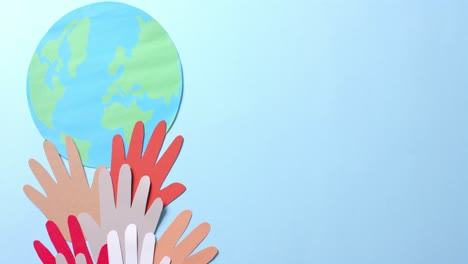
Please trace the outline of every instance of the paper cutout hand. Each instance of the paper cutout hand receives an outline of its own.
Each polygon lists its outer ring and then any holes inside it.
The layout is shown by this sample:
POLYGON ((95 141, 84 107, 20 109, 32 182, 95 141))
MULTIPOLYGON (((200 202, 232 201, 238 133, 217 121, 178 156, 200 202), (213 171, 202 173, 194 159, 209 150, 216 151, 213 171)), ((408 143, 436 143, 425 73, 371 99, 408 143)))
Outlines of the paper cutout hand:
POLYGON ((167 256, 166 256, 161 260, 160 264, 170 264, 171 263, 171 259, 167 256))
POLYGON ((156 244, 154 259, 154 264, 160 264, 164 256, 169 256, 171 264, 190 264, 209 263, 217 255, 218 251, 216 247, 208 247, 192 255, 190 255, 195 249, 207 236, 210 230, 210 225, 207 223, 203 223, 198 226, 178 244, 178 242, 182 236, 189 224, 192 214, 190 210, 186 210, 179 214, 159 239, 156 244))
MULTIPOLYGON (((84 255, 80 253, 76 257, 74 256, 73 255, 73 259, 75 262, 72 263, 79 264, 87 264, 86 259, 84 255)), ((66 259, 63 254, 62 255, 61 253, 56 256, 54 264, 68 264, 67 260, 66 259)))
MULTIPOLYGON (((106 243, 108 233, 113 230, 117 231, 119 237, 124 237, 124 232, 129 224, 134 224, 138 226, 138 244, 142 244, 144 236, 148 233, 154 233, 159 220, 163 205, 161 199, 156 199, 145 214, 150 186, 150 180, 148 176, 141 177, 139 184, 132 202, 131 196, 132 176, 129 165, 123 165, 120 170, 119 185, 116 202, 115 202, 112 182, 111 177, 106 169, 101 170, 99 176, 99 195, 101 218, 101 223, 100 225, 95 222, 92 216, 86 213, 80 214, 78 217, 86 235, 94 257, 98 254, 98 250, 106 243)), ((124 241, 120 241, 121 248, 124 248, 124 241)), ((139 257, 141 251, 139 250, 139 257)))
POLYGON ((173 141, 161 158, 157 161, 159 155, 166 135, 166 125, 165 121, 161 121, 155 128, 147 146, 146 150, 142 156, 144 137, 144 124, 138 121, 134 127, 127 155, 125 157, 125 149, 122 137, 119 135, 114 136, 113 141, 112 149, 111 168, 110 172, 114 186, 114 192, 117 192, 119 172, 122 165, 127 164, 131 166, 133 177, 133 188, 132 193, 135 194, 137 184, 143 176, 150 176, 152 187, 149 197, 148 208, 157 197, 162 199, 164 207, 168 205, 185 191, 185 186, 180 183, 173 183, 161 190, 162 185, 176 160, 180 152, 183 141, 183 136, 177 136, 173 141))
POLYGON ((138 245, 137 232, 137 228, 135 224, 130 224, 127 228, 125 232, 125 262, 124 259, 124 255, 122 252, 118 232, 114 230, 108 233, 107 238, 108 247, 109 253, 109 258, 110 264, 152 264, 153 262, 155 245, 155 237, 154 233, 147 233, 144 237, 143 243, 138 245), (141 255, 142 256, 138 257, 138 253, 139 249, 141 251, 141 255))
POLYGON ((23 189, 28 198, 39 208, 48 219, 54 221, 60 229, 66 240, 70 241, 70 236, 67 227, 67 217, 70 215, 78 215, 83 212, 91 214, 96 221, 99 222, 98 188, 94 180, 91 189, 89 186, 79 153, 74 143, 72 138, 67 136, 66 139, 66 145, 70 170, 70 175, 54 145, 48 141, 44 141, 44 151, 57 182, 54 181, 50 175, 39 162, 33 159, 29 160, 29 165, 33 173, 45 192, 46 196, 41 193, 30 185, 25 185, 23 189))
MULTIPOLYGON (((77 218, 72 215, 68 217, 69 234, 70 232, 73 251, 73 253, 69 246, 59 228, 53 221, 47 221, 46 227, 50 238, 57 252, 57 256, 55 256, 38 240, 34 241, 34 247, 43 264, 93 264, 83 233, 77 218)), ((108 264, 108 256, 107 245, 104 245, 100 250, 96 264, 108 264)))

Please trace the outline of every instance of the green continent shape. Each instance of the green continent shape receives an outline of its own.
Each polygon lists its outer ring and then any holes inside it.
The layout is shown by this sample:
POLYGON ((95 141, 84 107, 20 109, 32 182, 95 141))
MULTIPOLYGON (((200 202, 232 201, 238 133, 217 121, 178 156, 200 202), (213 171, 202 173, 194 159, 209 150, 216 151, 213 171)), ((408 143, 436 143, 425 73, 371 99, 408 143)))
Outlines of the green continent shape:
POLYGON ((117 102, 116 102, 105 108, 103 116, 101 123, 103 127, 112 130, 116 129, 123 128, 124 132, 123 139, 124 137, 125 142, 130 142, 130 139, 132 132, 135 123, 139 121, 146 122, 153 116, 154 110, 144 111, 139 107, 135 101, 127 107, 117 102))
POLYGON ((107 90, 108 94, 103 97, 103 102, 108 104, 114 95, 119 94, 123 96, 127 95, 138 96, 145 94, 152 99, 164 98, 166 105, 168 105, 172 95, 179 96, 179 90, 182 81, 181 79, 180 64, 177 52, 170 38, 163 28, 153 19, 146 22, 138 16, 140 30, 138 43, 131 51, 131 57, 125 55, 126 51, 124 47, 118 47, 113 61, 109 67, 109 73, 114 75, 118 73, 120 67, 125 67, 122 73, 119 77, 107 90))
POLYGON ((71 57, 68 63, 68 70, 71 77, 76 77, 76 71, 77 67, 83 63, 87 56, 87 49, 89 37, 90 27, 90 18, 85 18, 79 22, 73 30, 67 37, 70 47, 71 57))
MULTIPOLYGON (((82 140, 72 137, 79 152, 81 159, 82 163, 84 164, 88 161, 89 157, 89 151, 91 147, 91 142, 88 140, 82 140)), ((65 137, 66 139, 66 134, 62 132, 60 134, 60 142, 63 142, 61 143, 66 144, 65 141, 66 143, 65 137)))
POLYGON ((41 57, 45 57, 51 64, 56 62, 57 60, 56 71, 60 71, 60 70, 63 65, 62 59, 60 58, 59 53, 59 48, 63 40, 67 33, 77 22, 77 20, 75 20, 68 24, 67 26, 64 30, 59 38, 50 40, 46 43, 42 49, 41 53, 41 57))
POLYGON ((42 122, 46 126, 51 129, 53 129, 52 117, 57 103, 63 96, 65 92, 65 87, 61 83, 57 76, 52 76, 52 87, 49 87, 45 79, 46 74, 49 68, 49 64, 40 62, 39 55, 35 53, 32 59, 29 72, 29 95, 32 107, 37 116, 38 120, 42 122))

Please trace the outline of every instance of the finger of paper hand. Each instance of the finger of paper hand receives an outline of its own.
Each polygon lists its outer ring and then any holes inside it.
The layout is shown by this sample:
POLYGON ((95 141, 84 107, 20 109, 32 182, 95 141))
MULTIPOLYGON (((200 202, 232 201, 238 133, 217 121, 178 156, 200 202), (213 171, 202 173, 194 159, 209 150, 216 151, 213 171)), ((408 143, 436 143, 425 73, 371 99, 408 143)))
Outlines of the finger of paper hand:
POLYGON ((119 175, 120 168, 123 163, 125 159, 125 148, 122 136, 120 135, 116 135, 113 137, 112 146, 111 169, 111 172, 112 176, 118 178, 118 173, 119 175))
POLYGON ((99 252, 99 257, 97 259, 97 264, 109 264, 108 253, 108 247, 106 243, 101 249, 100 254, 99 252))
POLYGON ((177 255, 183 256, 184 259, 190 255, 195 249, 206 237, 209 234, 210 230, 210 225, 207 223, 203 223, 198 226, 187 236, 176 246, 176 250, 175 250, 177 255))
POLYGON ((123 264, 122 254, 121 249, 119 237, 117 231, 113 230, 108 233, 107 238, 107 242, 109 259, 109 263, 116 264, 123 264))
POLYGON ((40 241, 36 240, 37 241, 34 241, 33 245, 38 256, 42 262, 44 264, 55 264, 55 258, 52 254, 40 241))
POLYGON ((56 249, 57 253, 62 253, 69 263, 73 260, 73 255, 63 235, 56 224, 52 221, 48 221, 46 224, 46 228, 47 230, 52 243, 56 249))
POLYGON ((68 264, 66 259, 65 258, 63 254, 59 253, 56 257, 55 259, 55 263, 58 264, 68 264))
POLYGON ((44 150, 55 177, 56 178, 58 183, 66 181, 70 179, 70 177, 66 168, 61 158, 54 145, 49 141, 45 141, 44 144, 44 150))
POLYGON ((82 254, 77 254, 75 260, 76 260, 76 264, 85 264, 89 263, 92 264, 92 260, 89 260, 87 261, 85 256, 82 254))
POLYGON ((92 253, 94 259, 96 259, 99 254, 102 247, 106 242, 106 236, 96 222, 92 217, 92 216, 87 213, 83 213, 78 216, 79 222, 89 243, 92 253))
POLYGON ((138 250, 137 243, 138 245, 137 236, 137 228, 135 224, 132 224, 128 225, 125 231, 125 263, 137 263, 138 259, 138 250))
POLYGON ((155 260, 157 261, 161 260, 163 256, 170 254, 185 231, 190 221, 192 214, 190 210, 185 210, 177 216, 175 220, 171 223, 167 229, 162 235, 156 244, 155 260))
POLYGON ((188 226, 193 213, 189 210, 184 210, 184 211, 180 213, 163 234, 160 239, 161 241, 163 238, 168 241, 170 245, 175 245, 183 234, 188 226))
POLYGON ((162 201, 159 197, 158 199, 156 199, 148 210, 145 216, 145 229, 154 233, 155 230, 159 221, 160 217, 163 207, 162 201))
POLYGON ((172 168, 180 152, 182 146, 183 140, 182 136, 177 136, 174 140, 158 161, 154 168, 152 169, 150 174, 152 178, 152 182, 153 186, 161 187, 166 178, 168 174, 172 168))
POLYGON ((163 159, 167 159, 166 163, 169 164, 174 164, 174 162, 177 158, 180 153, 181 149, 183 145, 184 140, 183 136, 179 135, 174 138, 174 139, 159 161, 160 163, 163 159))
POLYGON ((115 209, 115 205, 113 189, 110 173, 106 170, 102 170, 100 173, 99 178, 99 191, 101 219, 101 221, 107 217, 112 215, 112 213, 115 209))
POLYGON ((160 263, 161 264, 170 264, 171 263, 171 259, 167 256, 163 257, 163 258, 160 263))
POLYGON ((204 249, 191 256, 183 262, 185 263, 183 264, 193 264, 208 263, 214 259, 218 253, 218 252, 217 248, 212 246, 204 249))
POLYGON ((99 190, 99 176, 102 170, 107 170, 106 166, 105 165, 101 165, 103 166, 98 167, 95 171, 92 184, 91 187, 91 189, 95 189, 99 190))
POLYGON ((144 124, 140 121, 138 121, 135 125, 132 134, 129 147, 128 156, 127 154, 127 159, 135 160, 136 159, 140 159, 141 157, 143 147, 144 135, 144 124))
POLYGON ((143 157, 143 163, 148 165, 151 166, 155 164, 159 155, 160 152, 163 145, 166 134, 166 122, 163 120, 158 123, 158 124, 153 131, 143 157))
POLYGON ((142 245, 141 252, 140 260, 139 264, 153 264, 154 253, 155 247, 155 237, 154 233, 147 233, 144 238, 142 245))
POLYGON ((134 196, 132 204, 132 211, 133 211, 135 215, 145 215, 148 200, 148 196, 150 188, 150 180, 148 176, 145 176, 141 178, 134 196))
POLYGON ((29 161, 29 166, 34 175, 41 186, 44 190, 47 195, 49 193, 48 192, 52 191, 55 186, 56 186, 56 183, 52 178, 45 168, 37 161, 33 159, 32 159, 30 160, 29 161))
POLYGON ((101 230, 101 228, 99 226, 90 214, 86 213, 80 213, 82 214, 78 215, 78 219, 81 227, 84 232, 85 236, 89 238, 89 237, 93 237, 93 234, 98 234, 101 230))
POLYGON ((26 185, 22 188, 28 198, 46 215, 48 211, 49 203, 48 205, 47 199, 44 195, 30 185, 26 185))
POLYGON ((84 183, 89 186, 87 180, 86 175, 84 170, 79 152, 73 140, 70 136, 66 136, 66 146, 71 177, 75 180, 79 182, 84 183))
MULTIPOLYGON (((161 191, 159 195, 163 202, 163 207, 165 207, 172 202, 177 198, 183 193, 185 192, 186 188, 183 184, 179 183, 176 182, 171 184, 163 189, 161 191)), ((151 200, 151 195, 150 198, 151 200)))
POLYGON ((127 209, 131 207, 132 181, 132 176, 130 166, 127 164, 123 164, 120 170, 120 174, 118 184, 117 203, 116 207, 120 209, 127 209))
POLYGON ((85 263, 87 262, 92 263, 92 261, 86 242, 82 229, 75 215, 70 215, 68 219, 68 223, 70 232, 71 239, 74 252, 75 255, 81 254, 84 258, 86 256, 85 263))

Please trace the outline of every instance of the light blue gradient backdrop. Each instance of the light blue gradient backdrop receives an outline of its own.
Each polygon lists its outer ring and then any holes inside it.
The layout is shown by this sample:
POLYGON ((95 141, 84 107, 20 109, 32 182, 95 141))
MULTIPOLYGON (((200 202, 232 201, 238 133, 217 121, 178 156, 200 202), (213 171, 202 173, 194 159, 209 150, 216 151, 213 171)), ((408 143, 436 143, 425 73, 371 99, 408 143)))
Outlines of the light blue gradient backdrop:
MULTIPOLYGON (((468 1, 354 1, 204 0, 125 1, 144 10, 156 18, 171 35, 180 53, 185 73, 185 92, 179 116, 168 136, 171 140, 180 133, 185 137, 183 150, 167 182, 179 181, 187 185, 188 191, 170 206, 160 229, 164 229, 181 210, 192 209, 194 213, 192 227, 204 221, 212 223, 212 231, 202 246, 217 245, 220 253, 214 263, 262 263, 457 264, 468 262, 468 1)), ((91 1, 29 1, 19 0, 1 4, 0 13, 1 40, 0 45, 1 120, 0 205, 1 214, 0 239, 0 263, 40 263, 31 244, 36 238, 49 244, 44 224, 46 219, 25 197, 21 187, 28 182, 38 186, 26 163, 31 156, 46 164, 42 148, 42 140, 30 116, 26 98, 26 75, 30 58, 39 41, 52 24, 64 14, 91 1)))

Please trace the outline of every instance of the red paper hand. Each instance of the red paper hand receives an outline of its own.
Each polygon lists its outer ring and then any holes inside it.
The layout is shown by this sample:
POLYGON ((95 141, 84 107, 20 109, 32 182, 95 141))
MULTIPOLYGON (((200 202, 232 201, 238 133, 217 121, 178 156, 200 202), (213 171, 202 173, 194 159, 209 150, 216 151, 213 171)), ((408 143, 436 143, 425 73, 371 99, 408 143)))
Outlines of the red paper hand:
MULTIPOLYGON (((82 260, 85 259, 87 264, 92 264, 94 263, 89 252, 81 227, 76 217, 71 214, 68 218, 68 224, 73 248, 73 252, 72 252, 58 226, 52 221, 48 221, 46 225, 47 230, 52 243, 57 251, 57 256, 55 256, 38 240, 34 241, 34 247, 43 264, 56 264, 56 260, 64 258, 68 264, 78 264, 78 259, 82 260)), ((107 245, 104 245, 101 250, 96 264, 109 264, 108 257, 107 245)))
POLYGON ((138 121, 134 127, 127 155, 125 155, 125 149, 123 140, 120 134, 113 137, 111 168, 110 172, 114 188, 114 194, 117 195, 118 191, 118 180, 120 169, 123 164, 128 164, 131 168, 133 177, 132 180, 132 198, 135 193, 140 179, 144 176, 149 176, 151 180, 151 187, 147 206, 147 210, 156 198, 161 198, 163 202, 164 207, 168 205, 186 190, 185 186, 180 183, 173 183, 161 190, 162 185, 178 156, 182 146, 183 140, 183 136, 177 136, 159 160, 157 160, 165 139, 166 131, 166 125, 165 121, 161 121, 155 128, 143 156, 144 130, 144 124, 138 121))

